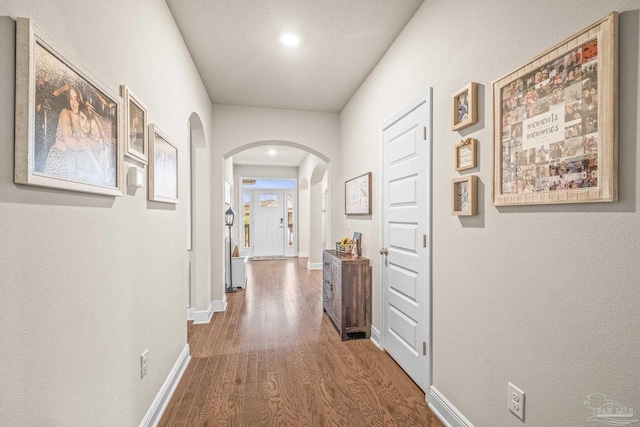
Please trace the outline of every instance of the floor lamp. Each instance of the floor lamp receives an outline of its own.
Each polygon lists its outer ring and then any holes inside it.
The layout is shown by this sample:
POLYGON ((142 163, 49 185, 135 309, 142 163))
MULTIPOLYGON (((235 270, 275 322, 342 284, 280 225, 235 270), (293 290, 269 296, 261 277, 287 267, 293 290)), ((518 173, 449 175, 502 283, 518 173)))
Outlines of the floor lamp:
POLYGON ((232 277, 232 251, 233 253, 232 246, 232 226, 234 225, 236 214, 230 206, 229 208, 225 213, 225 225, 229 227, 229 283, 225 290, 225 293, 233 293, 237 291, 233 287, 232 282, 233 284, 232 277))

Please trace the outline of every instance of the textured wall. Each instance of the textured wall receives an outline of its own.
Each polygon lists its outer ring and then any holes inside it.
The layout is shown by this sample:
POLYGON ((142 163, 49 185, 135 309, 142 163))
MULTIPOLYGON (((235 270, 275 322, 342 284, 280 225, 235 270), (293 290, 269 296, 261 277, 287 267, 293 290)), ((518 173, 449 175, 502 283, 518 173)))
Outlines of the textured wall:
MULTIPOLYGON (((186 343, 187 211, 185 204, 173 206, 147 202, 146 187, 117 198, 17 185, 13 183, 15 55, 15 16, 30 17, 43 31, 101 79, 108 87, 117 92, 120 84, 127 84, 149 108, 150 121, 158 125, 186 151, 190 114, 196 111, 203 122, 206 137, 210 134, 212 105, 165 3, 159 0, 88 2, 78 0, 50 2, 0 0, 0 223, 0 385, 0 425, 130 426, 139 424, 186 343), (149 372, 140 380, 139 356, 149 348, 149 372)), ((180 191, 187 190, 187 155, 181 157, 180 191)))
MULTIPOLYGON (((490 2, 426 1, 341 114, 341 174, 333 182, 335 192, 344 180, 373 170, 373 219, 351 222, 351 229, 364 232, 364 254, 374 261, 374 324, 380 327, 379 258, 379 145, 381 124, 430 87, 433 91, 433 384, 476 426, 516 426, 522 424, 508 412, 506 402, 507 382, 511 381, 527 393, 526 426, 584 426, 591 412, 583 405, 587 395, 598 392, 628 407, 640 408, 640 296, 638 254, 640 243, 638 204, 638 100, 639 14, 637 1, 498 1, 490 2), (620 202, 608 204, 495 208, 491 206, 492 81, 614 10, 620 11, 620 202), (465 219, 450 216, 450 180, 455 177, 453 147, 464 135, 479 139, 479 216, 465 219), (479 123, 458 133, 450 131, 450 94, 471 81, 479 82, 479 123)), ((333 238, 347 234, 347 220, 335 211, 333 238)))

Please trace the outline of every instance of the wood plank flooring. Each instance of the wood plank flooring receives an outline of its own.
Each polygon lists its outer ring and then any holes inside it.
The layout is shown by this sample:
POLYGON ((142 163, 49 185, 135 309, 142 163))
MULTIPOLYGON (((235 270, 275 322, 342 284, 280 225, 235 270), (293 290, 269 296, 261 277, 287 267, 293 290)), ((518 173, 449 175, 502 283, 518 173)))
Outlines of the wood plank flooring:
POLYGON ((416 426, 440 427, 444 426, 427 407, 424 394, 386 353, 379 350, 368 340, 355 340, 343 342, 322 309, 322 270, 307 271, 305 258, 286 260, 249 262, 247 289, 228 295, 228 307, 225 313, 215 313, 209 325, 188 325, 188 338, 192 359, 161 420, 160 426, 416 426))

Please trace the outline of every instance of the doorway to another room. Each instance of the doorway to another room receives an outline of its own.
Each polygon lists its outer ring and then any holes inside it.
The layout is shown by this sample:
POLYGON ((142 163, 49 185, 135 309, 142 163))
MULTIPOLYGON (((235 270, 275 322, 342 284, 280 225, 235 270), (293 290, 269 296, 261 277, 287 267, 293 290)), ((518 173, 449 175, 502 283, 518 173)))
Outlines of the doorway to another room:
POLYGON ((270 179, 240 178, 240 198, 242 202, 242 222, 239 230, 240 250, 241 255, 252 257, 290 257, 297 256, 297 187, 295 179, 270 179))

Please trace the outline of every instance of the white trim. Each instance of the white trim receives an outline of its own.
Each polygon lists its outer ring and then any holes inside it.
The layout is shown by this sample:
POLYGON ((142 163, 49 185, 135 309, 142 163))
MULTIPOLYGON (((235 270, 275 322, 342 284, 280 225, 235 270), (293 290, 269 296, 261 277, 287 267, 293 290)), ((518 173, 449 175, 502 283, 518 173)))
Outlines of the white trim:
POLYGON ((223 299, 221 300, 212 301, 213 312, 225 312, 227 308, 227 299, 226 295, 227 294, 223 295, 223 299))
POLYGON ((186 344, 170 372, 140 424, 140 427, 153 427, 157 426, 171 398, 191 359, 189 348, 189 344, 186 344))
POLYGON ((307 258, 309 257, 309 253, 307 252, 298 252, 298 257, 303 258, 307 258))
POLYGON ((318 263, 315 263, 307 262, 307 269, 310 270, 319 270, 323 268, 322 262, 318 263))
POLYGON ((383 348, 381 344, 381 337, 380 332, 375 326, 371 325, 371 330, 370 339, 372 342, 378 349, 383 350, 383 348))
POLYGON ((450 402, 432 385, 429 389, 428 398, 428 406, 447 427, 474 427, 472 423, 450 402))
POLYGON ((195 324, 205 324, 209 323, 211 319, 214 312, 222 312, 226 311, 227 303, 226 295, 224 295, 222 300, 212 301, 206 310, 197 311, 195 308, 187 308, 187 320, 193 320, 195 324))

